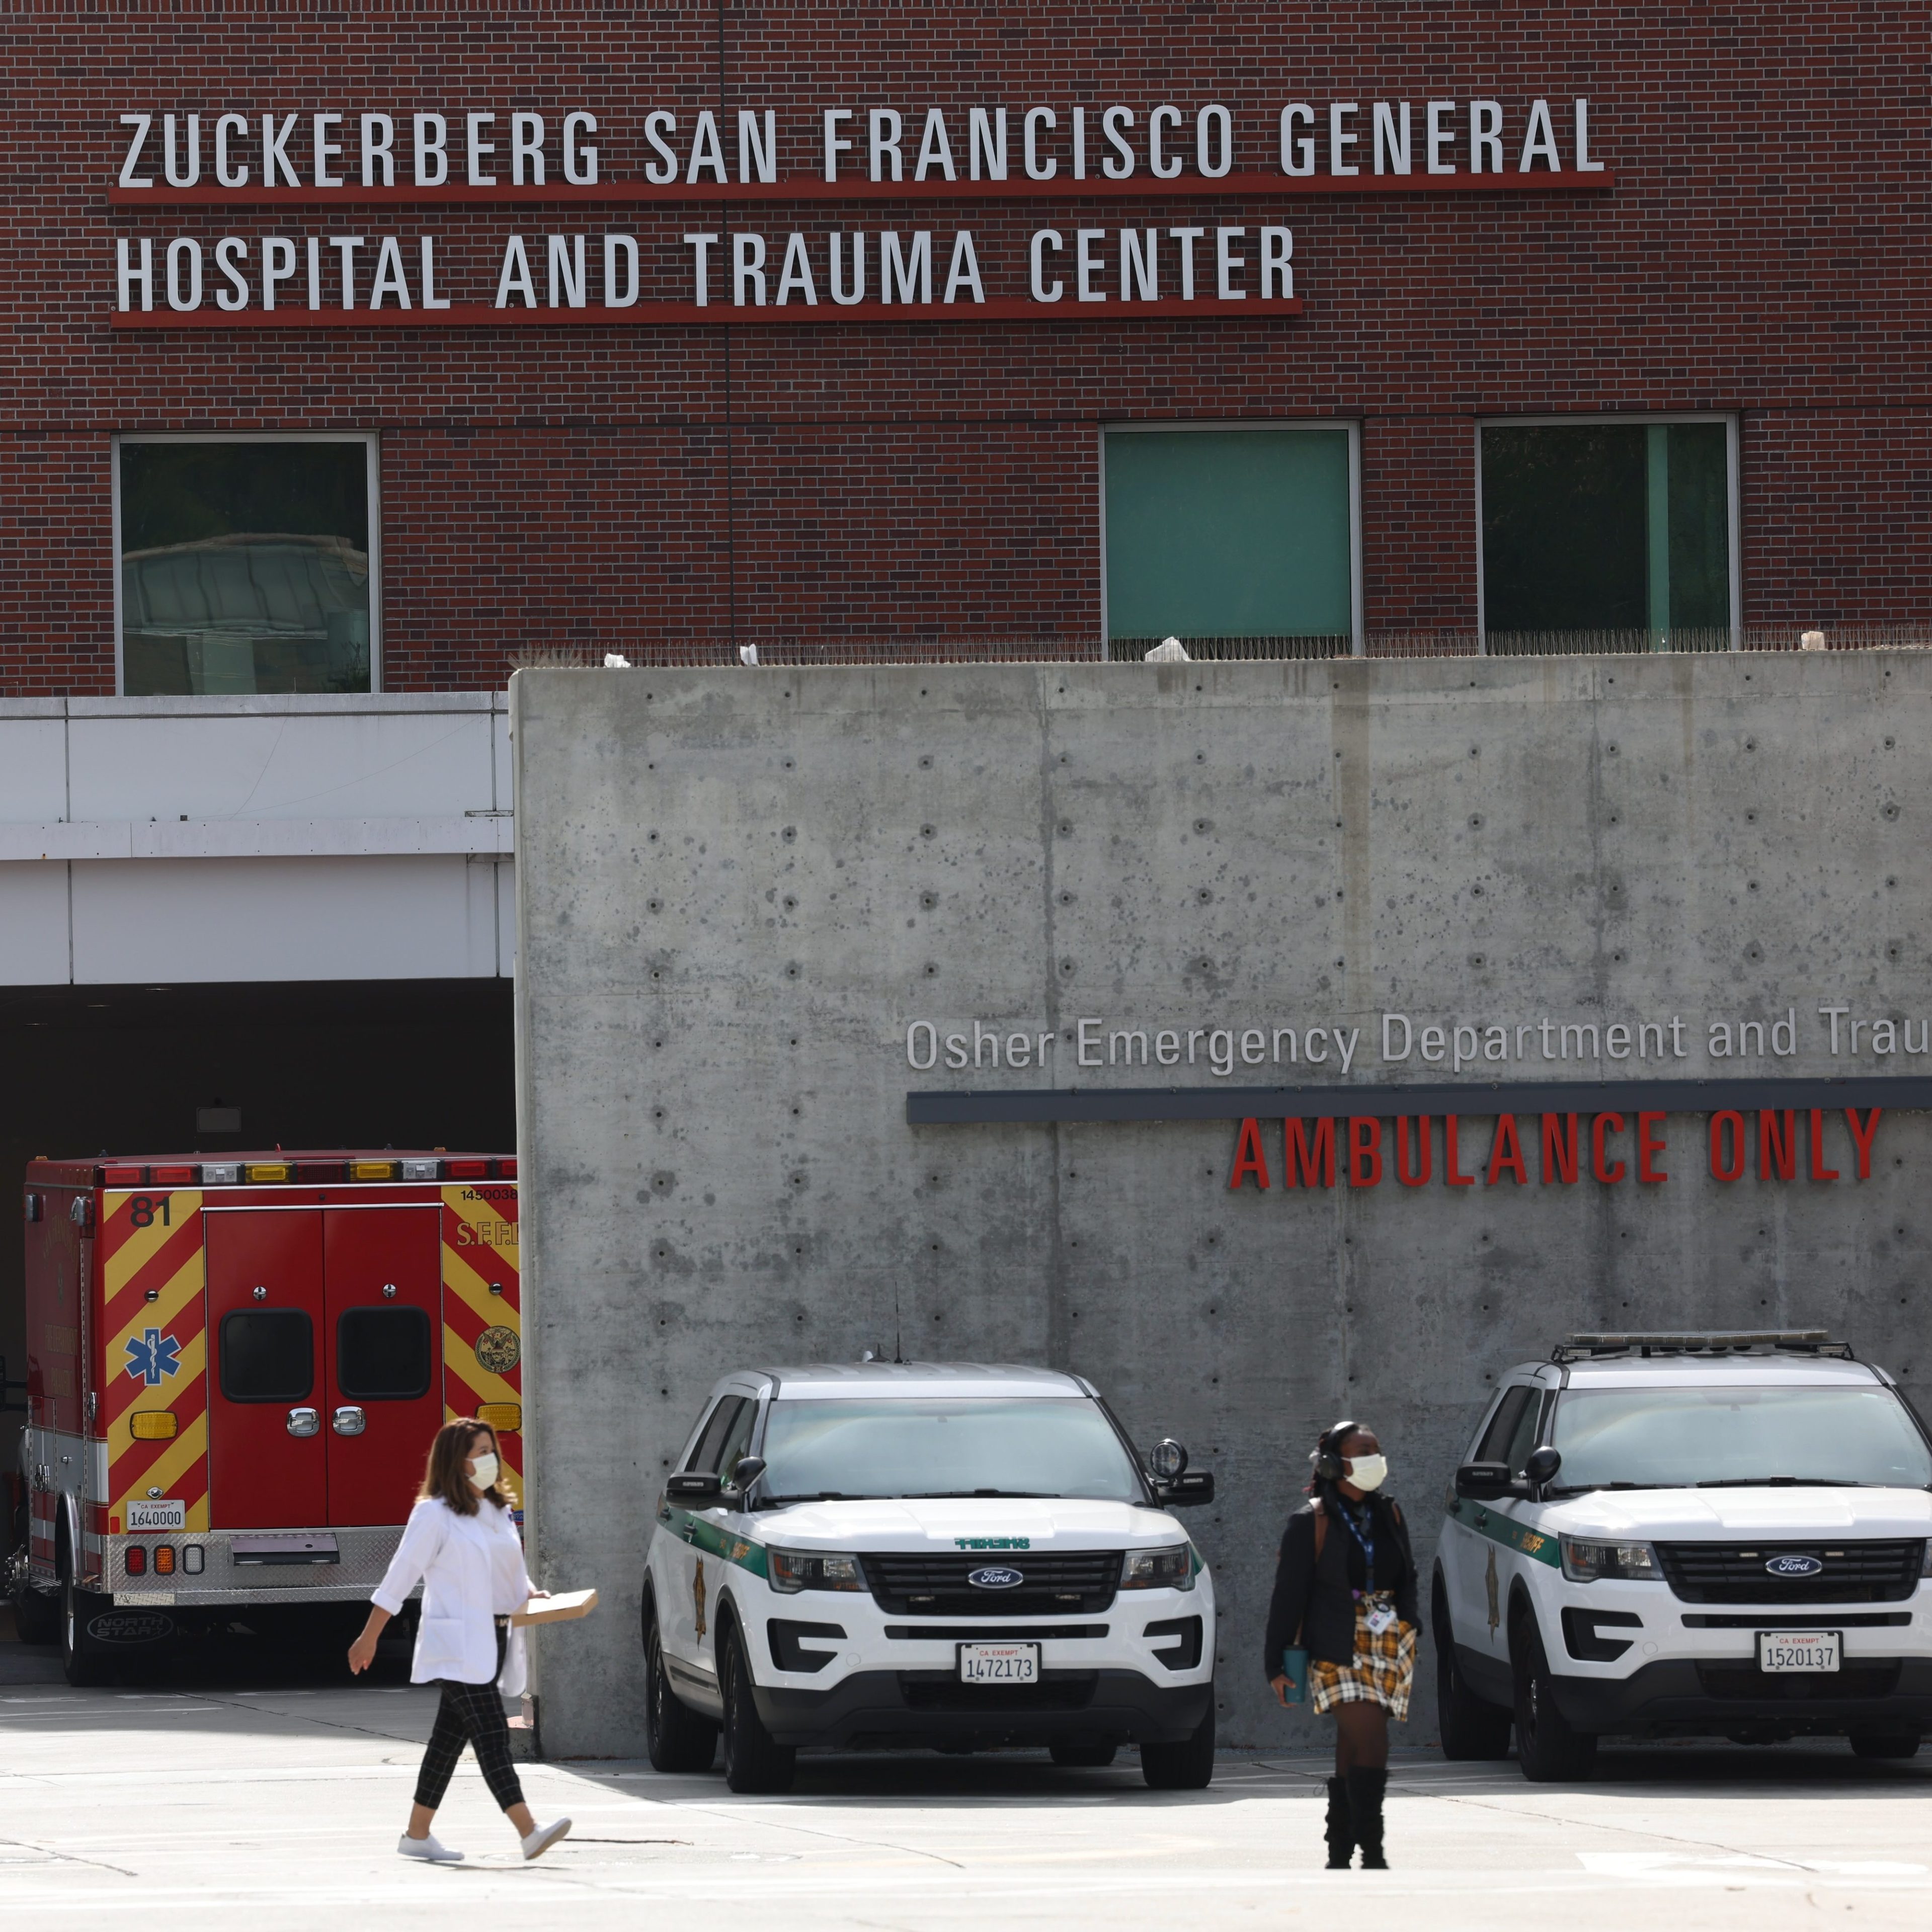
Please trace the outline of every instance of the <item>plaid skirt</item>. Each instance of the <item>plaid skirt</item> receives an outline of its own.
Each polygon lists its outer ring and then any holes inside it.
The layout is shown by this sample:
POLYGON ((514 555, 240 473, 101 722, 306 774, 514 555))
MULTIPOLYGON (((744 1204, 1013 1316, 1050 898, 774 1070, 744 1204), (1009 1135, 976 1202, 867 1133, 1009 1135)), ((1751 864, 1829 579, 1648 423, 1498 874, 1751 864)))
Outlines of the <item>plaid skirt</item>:
POLYGON ((1397 1720, 1406 1720, 1414 1675, 1416 1634, 1414 1626, 1397 1620, 1378 1634, 1370 1630, 1367 1619, 1370 1610, 1382 1606, 1394 1610, 1392 1593, 1380 1592, 1363 1594, 1357 1598, 1353 1662, 1348 1667, 1327 1660, 1310 1659, 1308 1674, 1313 1711, 1322 1714, 1343 1702, 1374 1702, 1384 1706, 1397 1720))

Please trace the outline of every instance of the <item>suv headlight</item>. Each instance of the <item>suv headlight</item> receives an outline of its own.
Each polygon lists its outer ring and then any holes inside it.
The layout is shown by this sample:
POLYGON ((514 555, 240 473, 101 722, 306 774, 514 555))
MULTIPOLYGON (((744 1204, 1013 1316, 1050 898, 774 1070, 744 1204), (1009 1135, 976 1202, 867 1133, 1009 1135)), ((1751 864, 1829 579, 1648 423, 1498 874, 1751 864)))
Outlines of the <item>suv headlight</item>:
POLYGON ((859 1558, 854 1554, 814 1552, 771 1548, 767 1550, 768 1580, 772 1589, 788 1594, 808 1589, 864 1592, 867 1587, 859 1558))
POLYGON ((1166 1588, 1187 1591, 1195 1586, 1190 1546, 1185 1545, 1124 1552, 1119 1586, 1124 1589, 1166 1588))
POLYGON ((1648 1544, 1603 1542, 1562 1536, 1560 1539, 1563 1572, 1569 1580, 1586 1582, 1607 1579, 1648 1581, 1660 1580, 1662 1574, 1652 1548, 1648 1544))

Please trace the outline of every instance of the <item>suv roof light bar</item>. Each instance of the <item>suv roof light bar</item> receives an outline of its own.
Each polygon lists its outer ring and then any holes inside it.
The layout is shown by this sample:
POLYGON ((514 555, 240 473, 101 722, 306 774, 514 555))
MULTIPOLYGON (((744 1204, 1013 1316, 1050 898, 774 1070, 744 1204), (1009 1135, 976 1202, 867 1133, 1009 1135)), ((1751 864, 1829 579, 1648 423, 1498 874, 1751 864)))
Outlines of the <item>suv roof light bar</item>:
POLYGON ((1850 1343, 1832 1340, 1826 1329, 1669 1332, 1634 1331, 1575 1334, 1552 1349, 1550 1360, 1557 1364, 1634 1353, 1646 1357, 1657 1354, 1792 1352, 1853 1359, 1850 1343))

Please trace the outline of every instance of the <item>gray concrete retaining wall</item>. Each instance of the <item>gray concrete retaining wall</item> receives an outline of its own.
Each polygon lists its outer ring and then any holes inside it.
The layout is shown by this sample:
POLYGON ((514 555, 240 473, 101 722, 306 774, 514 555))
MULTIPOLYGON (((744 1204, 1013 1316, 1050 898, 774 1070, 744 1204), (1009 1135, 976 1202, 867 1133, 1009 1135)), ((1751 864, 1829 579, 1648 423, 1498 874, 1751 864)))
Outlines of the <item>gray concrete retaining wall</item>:
MULTIPOLYGON (((1712 1178, 1702 1118, 1671 1114, 1654 1184, 1636 1179, 1636 1123, 1605 1148, 1628 1172, 1606 1186, 1580 1182, 1544 1184, 1535 1115, 1522 1116, 1527 1183, 1491 1162, 1485 1081, 1918 1075, 1930 1072, 1925 763, 1932 661, 1906 652, 1817 656, 520 673, 513 684, 520 845, 519 1042, 534 1552, 546 1578, 604 1591, 598 1616, 546 1638, 541 1665, 546 1748, 560 1755, 641 1750, 637 1587, 654 1496, 710 1382, 726 1366, 888 1351, 1068 1365, 1095 1378, 1142 1441, 1174 1433, 1219 1477, 1222 1501, 1190 1520, 1221 1582, 1223 1739, 1281 1746, 1308 1729, 1268 1704, 1257 1653, 1274 1547, 1317 1427, 1348 1412, 1380 1429, 1426 1565, 1447 1477, 1495 1378, 1579 1327, 1826 1324, 1911 1378, 1924 1354, 1927 1116, 1887 1112, 1862 1181, 1841 1114, 1824 1113, 1820 1180, 1760 1180, 1712 1178), (1430 1184, 1380 1186, 1284 1188, 1280 1119, 1261 1130, 1272 1185, 1230 1190, 1234 1121, 907 1126, 909 1090, 1327 1084, 1338 1116, 1370 1103, 1352 1089, 1420 1079, 1466 1084, 1459 1151, 1474 1186, 1445 1186, 1439 1119, 1430 1184), (1174 1034, 1173 1066, 1106 1065, 1113 1034, 1174 1034), (944 1041, 978 1026, 982 1066, 948 1070, 944 1041), (1388 1015, 1408 1022, 1410 1058, 1384 1058, 1388 1015), (1713 1057, 1714 1024, 1748 1052, 1713 1057)), ((1411 1731, 1431 1732, 1426 1660, 1411 1731)))

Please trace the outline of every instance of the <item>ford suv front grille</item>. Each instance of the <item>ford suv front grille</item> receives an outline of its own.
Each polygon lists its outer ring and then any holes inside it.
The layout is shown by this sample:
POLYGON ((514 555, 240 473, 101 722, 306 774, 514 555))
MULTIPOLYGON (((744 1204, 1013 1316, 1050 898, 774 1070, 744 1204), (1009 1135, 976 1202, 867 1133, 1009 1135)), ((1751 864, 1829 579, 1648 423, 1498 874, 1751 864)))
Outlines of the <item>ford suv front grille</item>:
POLYGON ((1781 1606, 1901 1600, 1912 1596, 1917 1586, 1926 1551, 1924 1539, 1875 1541, 1660 1543, 1656 1546, 1668 1584, 1678 1599, 1693 1603, 1781 1606))
POLYGON ((1016 1552, 999 1555, 866 1553, 861 1558, 868 1585, 880 1605, 890 1614, 982 1618, 1096 1612, 1108 1610, 1114 1602, 1122 1565, 1122 1552, 1112 1550, 1058 1552, 1016 1552), (976 1573, 985 1580, 977 1585, 971 1580, 976 1573))

